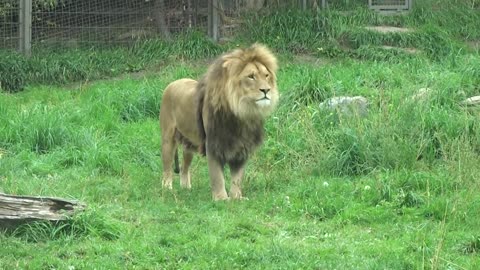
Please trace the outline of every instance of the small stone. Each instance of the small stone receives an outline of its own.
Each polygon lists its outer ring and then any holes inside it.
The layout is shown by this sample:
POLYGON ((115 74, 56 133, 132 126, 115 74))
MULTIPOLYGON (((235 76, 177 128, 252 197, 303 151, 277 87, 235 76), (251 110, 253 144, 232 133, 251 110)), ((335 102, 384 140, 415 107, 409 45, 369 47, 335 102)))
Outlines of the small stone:
POLYGON ((413 101, 425 101, 431 96, 432 90, 433 89, 427 88, 420 88, 410 99, 413 101))

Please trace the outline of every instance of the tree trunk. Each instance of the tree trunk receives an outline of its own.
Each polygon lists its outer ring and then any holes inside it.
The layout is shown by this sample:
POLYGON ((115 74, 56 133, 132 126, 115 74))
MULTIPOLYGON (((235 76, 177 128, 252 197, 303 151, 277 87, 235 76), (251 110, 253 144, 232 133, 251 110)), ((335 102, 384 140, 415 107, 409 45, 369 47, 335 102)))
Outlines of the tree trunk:
POLYGON ((0 228, 8 228, 20 225, 20 224, 32 221, 40 220, 53 221, 63 220, 69 217, 76 211, 80 211, 84 209, 85 205, 76 201, 71 201, 59 198, 25 196, 9 195, 0 193, 0 228))

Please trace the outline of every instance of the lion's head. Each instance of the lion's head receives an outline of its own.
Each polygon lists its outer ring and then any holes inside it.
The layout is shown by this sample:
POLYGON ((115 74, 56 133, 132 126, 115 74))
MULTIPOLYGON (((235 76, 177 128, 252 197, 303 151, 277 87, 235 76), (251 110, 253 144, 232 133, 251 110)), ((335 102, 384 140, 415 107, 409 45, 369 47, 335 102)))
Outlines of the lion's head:
POLYGON ((268 116, 274 109, 278 103, 279 95, 276 82, 277 60, 270 50, 261 44, 255 44, 246 49, 237 49, 220 57, 209 69, 205 76, 204 81, 207 83, 205 97, 207 102, 211 104, 215 110, 222 109, 232 112, 241 119, 248 119, 268 116))

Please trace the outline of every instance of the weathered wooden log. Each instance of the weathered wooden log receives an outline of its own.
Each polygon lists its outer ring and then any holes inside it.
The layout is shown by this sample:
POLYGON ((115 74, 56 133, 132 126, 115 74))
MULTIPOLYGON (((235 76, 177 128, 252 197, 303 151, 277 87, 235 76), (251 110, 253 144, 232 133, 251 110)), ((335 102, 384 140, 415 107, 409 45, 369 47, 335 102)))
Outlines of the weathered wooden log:
POLYGON ((480 96, 474 96, 469 98, 468 98, 461 102, 461 104, 468 106, 480 106, 480 96))
POLYGON ((27 196, 11 195, 0 193, 0 228, 10 228, 27 222, 40 220, 53 221, 65 220, 70 216, 77 211, 81 211, 85 208, 84 204, 77 201, 67 200, 60 198, 27 196))

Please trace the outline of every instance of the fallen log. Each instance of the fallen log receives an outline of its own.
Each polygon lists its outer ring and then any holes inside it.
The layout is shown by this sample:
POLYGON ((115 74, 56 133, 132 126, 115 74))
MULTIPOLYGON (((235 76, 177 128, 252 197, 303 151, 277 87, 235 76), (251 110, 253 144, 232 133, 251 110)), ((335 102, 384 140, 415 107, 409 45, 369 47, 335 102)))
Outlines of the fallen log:
POLYGON ((480 106, 480 96, 474 96, 469 98, 468 98, 461 102, 461 104, 468 106, 480 106))
POLYGON ((64 220, 71 216, 76 212, 84 209, 86 205, 74 200, 68 200, 60 198, 46 197, 11 195, 0 193, 0 228, 11 228, 27 222, 42 220, 47 221, 57 221, 64 220))

